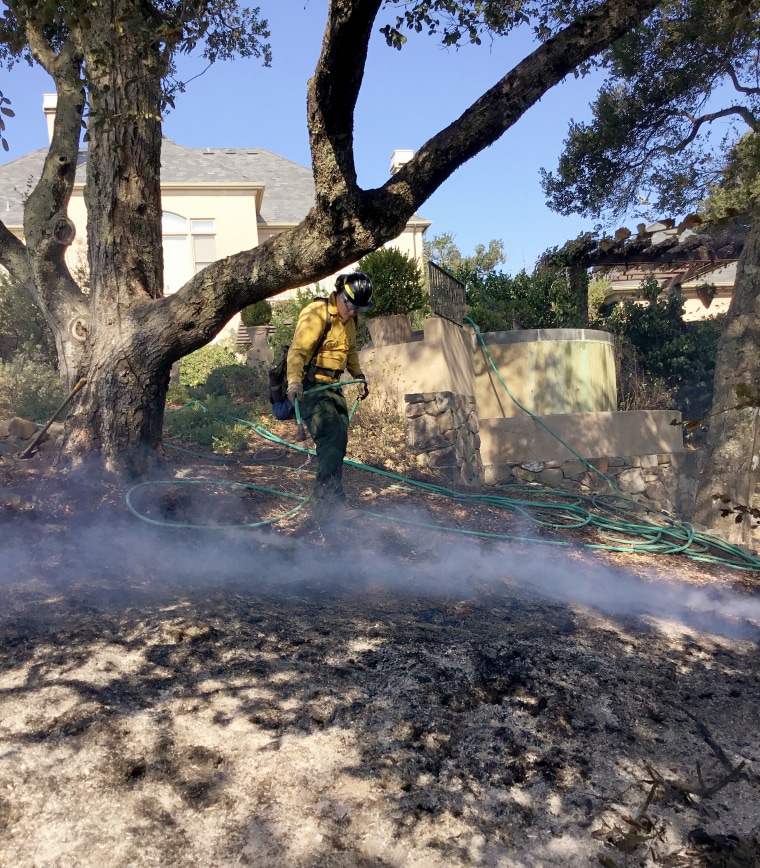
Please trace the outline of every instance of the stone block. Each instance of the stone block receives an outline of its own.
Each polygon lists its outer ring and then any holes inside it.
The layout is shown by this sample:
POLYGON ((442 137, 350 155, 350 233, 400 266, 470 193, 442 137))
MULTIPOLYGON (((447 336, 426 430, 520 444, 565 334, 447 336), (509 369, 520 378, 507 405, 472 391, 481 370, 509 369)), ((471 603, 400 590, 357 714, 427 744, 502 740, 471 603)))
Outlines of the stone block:
POLYGON ((538 474, 538 480, 544 485, 551 488, 560 488, 564 480, 564 476, 561 469, 557 468, 545 468, 542 472, 538 474))
POLYGON ((422 415, 426 412, 424 403, 407 403, 405 410, 405 414, 406 418, 415 418, 422 415))
POLYGON ((516 478, 522 482, 537 482, 537 473, 527 470, 520 466, 512 467, 512 473, 516 478))
POLYGON ((448 410, 440 413, 437 417, 437 421, 439 430, 442 434, 450 431, 455 428, 452 412, 448 410))
POLYGON ((577 479, 587 471, 587 467, 584 462, 577 459, 562 462, 561 468, 565 477, 569 479, 577 479))
POLYGON ((443 413, 451 408, 452 404, 452 393, 448 392, 437 392, 434 399, 438 413, 443 413))
POLYGON ((38 430, 37 426, 31 421, 17 417, 13 417, 8 422, 8 434, 19 437, 23 439, 30 439, 38 430))
POLYGON ((625 493, 632 494, 639 494, 645 491, 647 484, 639 467, 630 467, 622 471, 617 478, 618 487, 625 493))
POLYGON ((440 434, 437 422, 435 418, 426 414, 409 420, 407 428, 407 444, 414 453, 423 452, 450 446, 450 442, 440 434))
POLYGON ((455 450, 451 445, 447 448, 441 449, 428 452, 429 464, 429 468, 440 468, 458 465, 455 450))
POLYGON ((645 485, 644 494, 648 499, 662 503, 669 500, 665 486, 658 480, 645 485))

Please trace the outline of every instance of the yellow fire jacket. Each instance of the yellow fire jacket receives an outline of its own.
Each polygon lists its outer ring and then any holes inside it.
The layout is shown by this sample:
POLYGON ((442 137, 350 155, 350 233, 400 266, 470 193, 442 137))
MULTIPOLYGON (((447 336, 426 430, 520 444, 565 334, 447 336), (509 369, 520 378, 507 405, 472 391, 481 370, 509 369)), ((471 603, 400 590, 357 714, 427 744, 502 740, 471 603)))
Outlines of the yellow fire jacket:
POLYGON ((335 382, 339 377, 338 373, 347 369, 353 378, 363 377, 356 346, 357 318, 352 318, 344 326, 339 315, 336 300, 336 292, 331 292, 326 304, 324 299, 317 299, 306 306, 300 314, 287 358, 287 383, 303 381, 306 368, 325 332, 329 316, 330 326, 315 360, 316 368, 335 373, 335 377, 317 370, 314 378, 321 383, 335 382))

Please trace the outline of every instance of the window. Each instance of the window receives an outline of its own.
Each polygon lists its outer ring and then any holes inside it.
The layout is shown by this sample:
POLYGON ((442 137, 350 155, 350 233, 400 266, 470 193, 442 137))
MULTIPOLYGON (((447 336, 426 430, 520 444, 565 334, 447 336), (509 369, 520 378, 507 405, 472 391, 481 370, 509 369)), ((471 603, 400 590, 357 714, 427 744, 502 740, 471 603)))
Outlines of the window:
POLYGON ((188 219, 180 215, 165 211, 162 215, 162 240, 164 256, 164 293, 175 292, 196 273, 217 259, 216 250, 215 223, 212 219, 188 219))

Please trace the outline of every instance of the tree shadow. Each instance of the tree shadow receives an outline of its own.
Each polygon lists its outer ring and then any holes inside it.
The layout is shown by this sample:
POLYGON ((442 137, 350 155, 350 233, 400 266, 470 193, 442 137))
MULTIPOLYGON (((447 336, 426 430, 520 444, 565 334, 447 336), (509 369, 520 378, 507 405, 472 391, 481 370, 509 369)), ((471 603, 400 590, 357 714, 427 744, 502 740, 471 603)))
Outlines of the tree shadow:
MULTIPOLYGON (((758 645, 647 617, 602 614, 588 603, 554 602, 509 580, 449 574, 420 540, 396 546, 397 556, 365 546, 286 544, 267 535, 225 537, 217 544, 165 530, 106 534, 82 527, 75 536, 42 543, 27 562, 15 559, 13 581, 3 584, 0 630, 0 719, 5 735, 6 773, 34 760, 36 748, 98 756, 93 768, 114 806, 131 799, 132 823, 166 865, 190 865, 192 818, 216 811, 227 838, 218 864, 286 864, 295 857, 286 821, 288 799, 308 798, 303 815, 316 825, 292 865, 397 865, 405 853, 429 852, 431 865, 494 865, 513 852, 532 853, 538 864, 561 864, 563 849, 587 854, 596 848, 611 864, 662 864, 681 850, 696 865, 724 864, 715 859, 756 852, 756 823, 741 812, 760 806, 755 762, 759 728, 758 645), (745 765, 721 790, 721 807, 699 790, 718 783, 743 761, 745 765), (245 758, 235 753, 238 742, 251 751, 245 758)), ((577 560, 552 560, 553 569, 582 570, 577 560)))

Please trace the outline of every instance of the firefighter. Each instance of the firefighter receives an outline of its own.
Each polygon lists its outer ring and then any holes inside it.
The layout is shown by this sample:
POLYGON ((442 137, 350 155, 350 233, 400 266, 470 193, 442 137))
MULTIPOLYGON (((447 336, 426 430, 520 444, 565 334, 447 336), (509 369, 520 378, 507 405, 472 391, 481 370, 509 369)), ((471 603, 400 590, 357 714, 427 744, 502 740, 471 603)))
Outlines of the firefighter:
POLYGON ((370 392, 360 365, 356 346, 357 314, 369 311, 374 304, 372 280, 361 271, 337 276, 334 290, 327 299, 317 299, 306 306, 300 314, 287 358, 287 394, 291 403, 299 402, 300 414, 316 445, 317 473, 312 499, 315 518, 326 519, 347 512, 346 498, 342 483, 343 463, 347 447, 349 420, 347 403, 340 387, 309 391, 316 387, 338 383, 345 370, 355 379, 362 380, 360 398, 365 399, 370 392))

